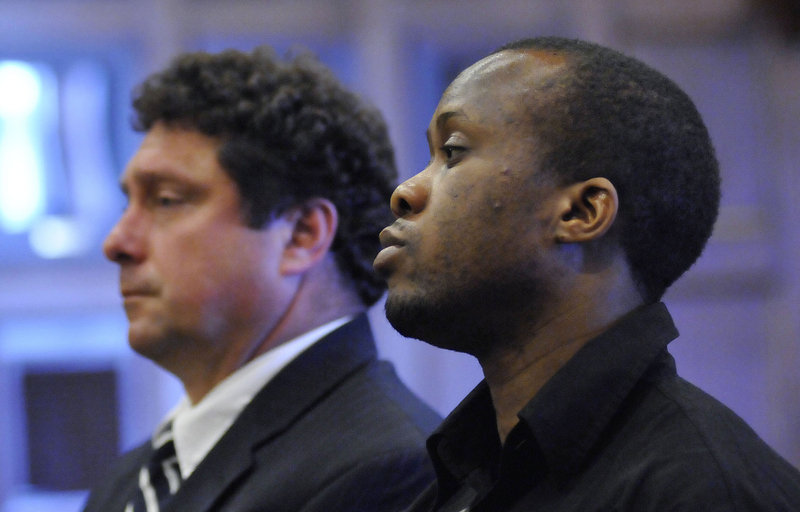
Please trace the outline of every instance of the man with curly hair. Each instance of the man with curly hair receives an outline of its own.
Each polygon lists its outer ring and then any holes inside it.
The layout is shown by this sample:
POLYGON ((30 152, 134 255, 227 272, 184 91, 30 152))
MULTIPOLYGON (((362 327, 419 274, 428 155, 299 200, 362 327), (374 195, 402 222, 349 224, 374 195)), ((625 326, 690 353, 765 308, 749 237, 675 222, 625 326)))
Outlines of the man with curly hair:
POLYGON ((746 424, 725 406, 677 376, 673 360, 665 347, 678 334, 660 297, 700 256, 716 219, 720 194, 719 169, 707 130, 690 99, 669 79, 635 59, 591 43, 558 38, 539 38, 511 43, 463 71, 444 92, 428 128, 429 166, 397 188, 390 201, 397 220, 380 234, 384 247, 373 265, 388 280, 387 317, 400 333, 477 357, 486 379, 455 409, 427 441, 438 479, 408 510, 440 512, 730 510, 794 511, 800 506, 800 474, 758 438, 746 424))
POLYGON ((310 54, 281 60, 266 46, 252 52, 192 53, 179 56, 167 69, 148 78, 135 93, 136 128, 146 135, 120 178, 128 204, 103 245, 106 256, 120 267, 120 291, 129 323, 130 347, 178 377, 187 394, 156 430, 153 440, 126 454, 88 499, 86 512, 223 511, 391 511, 403 508, 434 477, 423 442, 440 419, 402 384, 389 363, 378 361, 365 310, 379 299, 385 287, 372 268, 379 229, 392 217, 387 204, 396 178, 393 152, 381 114, 345 88, 310 54))

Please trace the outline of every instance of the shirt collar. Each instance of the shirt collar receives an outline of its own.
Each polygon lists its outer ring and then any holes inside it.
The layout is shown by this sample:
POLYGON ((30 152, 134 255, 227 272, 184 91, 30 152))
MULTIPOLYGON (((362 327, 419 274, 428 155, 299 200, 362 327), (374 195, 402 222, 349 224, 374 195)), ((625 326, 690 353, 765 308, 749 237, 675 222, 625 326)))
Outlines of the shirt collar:
POLYGON ((553 376, 519 414, 522 423, 528 426, 547 460, 548 469, 564 475, 576 471, 631 391, 670 342, 677 337, 678 333, 664 304, 659 303, 642 307, 629 314, 603 333, 589 342, 553 376))
MULTIPOLYGON (((630 313, 605 332, 588 342, 558 371, 519 413, 520 422, 509 435, 509 439, 529 439, 537 446, 528 452, 543 457, 548 471, 564 476, 577 470, 625 398, 665 348, 678 334, 666 307, 660 303, 642 307, 630 313)), ((428 441, 428 449, 436 467, 441 494, 447 495, 447 488, 462 480, 470 471, 492 459, 487 453, 494 445, 495 454, 499 448, 494 411, 488 387, 485 382, 480 384, 444 421, 428 441)))
POLYGON ((228 429, 257 392, 261 389, 287 365, 309 347, 353 318, 343 317, 318 327, 280 345, 259 356, 240 368, 217 385, 197 404, 192 405, 187 396, 183 397, 173 410, 171 410, 155 431, 160 432, 165 424, 172 422, 175 448, 182 476, 185 480, 189 476, 228 429))

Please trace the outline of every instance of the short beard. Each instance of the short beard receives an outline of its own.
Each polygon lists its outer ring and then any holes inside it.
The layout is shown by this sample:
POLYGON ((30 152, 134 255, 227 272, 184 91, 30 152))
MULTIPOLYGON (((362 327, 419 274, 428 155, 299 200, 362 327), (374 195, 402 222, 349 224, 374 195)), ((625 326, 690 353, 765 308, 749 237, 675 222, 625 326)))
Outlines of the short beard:
POLYGON ((385 303, 385 310, 386 316, 391 325, 403 336, 418 339, 437 347, 445 349, 474 354, 477 348, 471 345, 472 337, 458 334, 458 312, 449 302, 431 301, 419 296, 401 297, 389 293, 385 303))
POLYGON ((495 275, 494 279, 473 282, 468 288, 463 286, 448 290, 448 294, 428 295, 423 293, 399 295, 389 292, 385 305, 386 316, 391 325, 403 336, 418 339, 437 347, 470 354, 481 360, 510 343, 514 344, 520 326, 530 325, 536 315, 548 295, 543 281, 526 282, 518 275, 505 280, 495 275))

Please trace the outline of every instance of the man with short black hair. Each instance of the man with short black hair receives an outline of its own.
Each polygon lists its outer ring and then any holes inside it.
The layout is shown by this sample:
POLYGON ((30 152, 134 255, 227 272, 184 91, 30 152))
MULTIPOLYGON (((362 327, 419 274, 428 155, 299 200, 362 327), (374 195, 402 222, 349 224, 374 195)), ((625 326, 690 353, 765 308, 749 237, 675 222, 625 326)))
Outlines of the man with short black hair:
POLYGON ((427 130, 431 159, 426 169, 397 187, 390 201, 397 220, 380 234, 384 248, 373 265, 388 280, 387 317, 399 333, 476 356, 486 377, 428 440, 438 480, 408 511, 535 511, 752 510, 793 511, 800 506, 800 473, 774 452, 734 413, 678 376, 666 345, 678 335, 665 306, 659 301, 666 289, 696 261, 712 231, 718 210, 720 191, 718 166, 707 130, 690 99, 673 82, 641 62, 599 45, 561 38, 539 38, 512 42, 463 71, 444 92, 427 130))

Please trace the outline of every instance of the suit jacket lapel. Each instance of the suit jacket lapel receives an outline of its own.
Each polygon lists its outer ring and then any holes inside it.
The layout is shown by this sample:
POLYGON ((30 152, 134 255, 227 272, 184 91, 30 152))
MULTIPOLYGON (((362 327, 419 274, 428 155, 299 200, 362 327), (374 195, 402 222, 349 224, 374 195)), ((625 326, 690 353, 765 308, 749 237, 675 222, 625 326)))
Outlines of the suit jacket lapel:
POLYGON ((166 510, 188 510, 199 512, 210 510, 218 498, 238 479, 245 476, 253 465, 253 451, 285 430, 347 376, 377 357, 371 331, 365 314, 358 317, 328 335, 301 354, 261 389, 225 434, 182 486, 166 510))
POLYGON ((138 488, 138 474, 141 468, 151 456, 152 452, 150 440, 123 455, 120 461, 111 468, 111 475, 107 481, 117 483, 113 485, 107 485, 97 488, 86 506, 86 510, 96 511, 115 510, 122 511, 135 492, 138 488))

